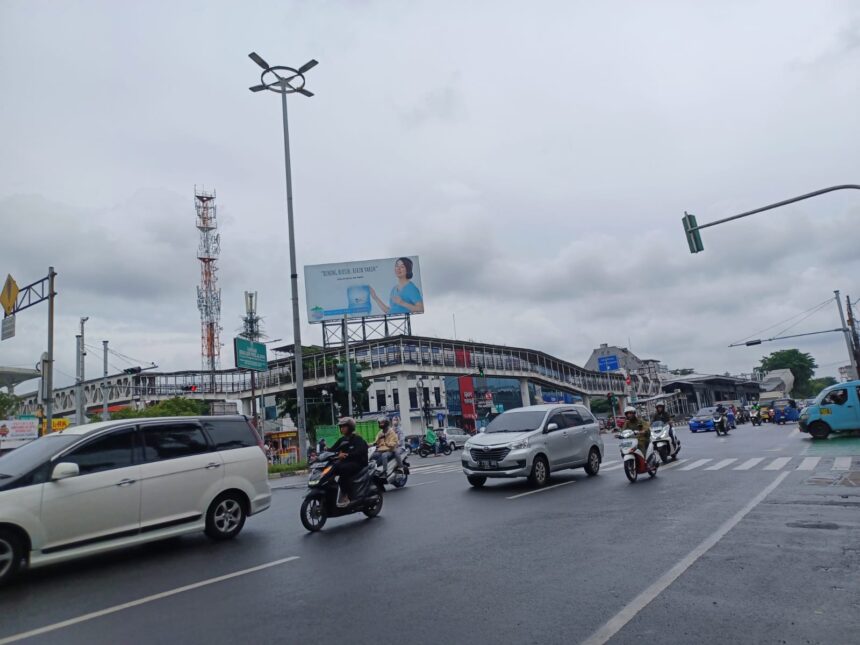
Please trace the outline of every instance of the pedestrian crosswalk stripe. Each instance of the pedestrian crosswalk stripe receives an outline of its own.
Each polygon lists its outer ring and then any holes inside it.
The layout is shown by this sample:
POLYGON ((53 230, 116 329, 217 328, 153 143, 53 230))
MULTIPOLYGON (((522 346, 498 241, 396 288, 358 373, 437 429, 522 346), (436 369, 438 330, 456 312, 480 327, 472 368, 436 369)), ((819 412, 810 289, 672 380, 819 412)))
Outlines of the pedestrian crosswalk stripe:
POLYGON ((797 470, 804 470, 809 471, 813 470, 819 462, 821 458, 819 457, 808 457, 803 459, 801 463, 797 468, 797 470))
POLYGON ((679 469, 684 471, 691 470, 703 465, 713 460, 711 459, 700 459, 693 462, 679 469))
POLYGON ((623 462, 618 464, 617 464, 607 467, 600 469, 604 472, 612 471, 623 467, 623 462))
POLYGON ((791 457, 782 457, 778 458, 775 458, 771 463, 764 467, 764 470, 779 470, 783 468, 787 463, 791 461, 791 457))
POLYGON ((832 468, 832 470, 846 471, 850 470, 852 458, 850 457, 837 457, 834 461, 832 468))
POLYGON ((737 461, 737 458, 731 458, 727 459, 724 459, 711 466, 704 469, 710 471, 715 470, 719 470, 723 468, 736 461, 737 461))
POLYGON ((766 458, 752 458, 741 464, 737 466, 732 470, 748 470, 759 464, 761 462, 766 458))
POLYGON ((452 464, 450 465, 444 465, 430 466, 412 469, 410 470, 414 474, 431 474, 451 472, 461 471, 463 467, 458 464, 452 464))

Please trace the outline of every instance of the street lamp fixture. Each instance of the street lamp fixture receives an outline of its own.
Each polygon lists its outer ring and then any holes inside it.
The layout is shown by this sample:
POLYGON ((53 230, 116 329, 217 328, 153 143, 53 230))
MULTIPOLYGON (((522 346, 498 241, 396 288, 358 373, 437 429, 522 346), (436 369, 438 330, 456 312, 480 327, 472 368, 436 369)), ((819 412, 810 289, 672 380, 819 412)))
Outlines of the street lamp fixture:
POLYGON ((317 65, 317 61, 312 59, 297 69, 283 66, 270 66, 258 53, 253 52, 248 55, 263 71, 260 78, 260 84, 249 88, 254 93, 266 90, 280 94, 281 98, 284 141, 285 171, 290 261, 294 352, 295 365, 294 370, 297 398, 299 441, 299 450, 303 452, 306 435, 306 417, 303 374, 303 366, 298 291, 298 282, 294 228, 292 185, 290 155, 287 98, 288 94, 298 93, 308 97, 314 96, 305 87, 306 82, 305 73, 317 65))

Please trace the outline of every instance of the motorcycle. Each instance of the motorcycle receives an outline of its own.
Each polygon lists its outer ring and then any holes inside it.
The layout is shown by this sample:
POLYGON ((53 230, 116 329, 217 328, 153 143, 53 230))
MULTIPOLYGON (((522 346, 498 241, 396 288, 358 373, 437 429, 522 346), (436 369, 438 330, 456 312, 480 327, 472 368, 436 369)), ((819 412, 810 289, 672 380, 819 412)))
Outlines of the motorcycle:
POLYGON ((372 446, 369 453, 369 457, 375 466, 375 477, 396 488, 402 488, 407 482, 410 471, 410 465, 406 459, 405 450, 402 448, 398 448, 403 466, 403 468, 398 468, 396 459, 392 458, 387 459, 385 470, 374 457, 377 454, 375 446, 372 446))
MULTIPOLYGON (((418 449, 418 453, 420 457, 425 458, 431 454, 435 454, 435 447, 424 439, 421 443, 420 447, 418 449)), ((440 439, 439 442, 440 446, 439 451, 446 456, 451 454, 453 450, 450 444, 444 439, 440 439)))
POLYGON ((324 451, 311 466, 308 482, 308 491, 300 507, 300 516, 303 526, 310 532, 316 532, 322 529, 329 517, 337 517, 362 512, 369 518, 376 517, 382 509, 385 480, 376 474, 376 463, 371 463, 352 478, 349 503, 345 506, 338 506, 339 488, 336 475, 333 473, 336 453, 324 451))
POLYGON ((662 462, 666 463, 669 459, 676 460, 681 447, 680 440, 674 432, 670 424, 666 424, 661 421, 655 421, 651 427, 651 440, 654 451, 659 455, 662 462))
POLYGON ((639 474, 647 474, 652 478, 656 476, 659 464, 654 451, 650 442, 647 448, 647 455, 643 455, 641 451, 638 447, 637 433, 628 429, 615 436, 621 440, 619 446, 623 460, 625 474, 631 483, 635 483, 639 474))
POLYGON ((727 435, 730 427, 725 413, 715 412, 713 416, 714 427, 717 436, 722 435, 727 435))
POLYGON ((759 410, 753 410, 750 414, 750 419, 753 426, 761 426, 762 422, 762 418, 759 410))

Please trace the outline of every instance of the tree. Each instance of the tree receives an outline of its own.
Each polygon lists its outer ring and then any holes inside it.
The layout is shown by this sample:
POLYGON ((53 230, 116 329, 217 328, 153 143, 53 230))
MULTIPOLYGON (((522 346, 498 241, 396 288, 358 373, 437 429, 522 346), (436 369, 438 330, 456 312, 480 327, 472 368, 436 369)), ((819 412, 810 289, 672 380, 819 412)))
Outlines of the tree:
POLYGON ((11 394, 0 392, 0 419, 7 419, 17 414, 20 404, 21 399, 13 394, 11 394))
POLYGON ((816 368, 818 367, 813 357, 807 353, 803 353, 796 349, 790 349, 776 351, 761 359, 761 371, 767 372, 779 369, 789 369, 795 380, 791 395, 801 398, 810 396, 811 386, 810 382, 816 368))
POLYGON ((180 397, 175 397, 167 400, 161 401, 154 405, 138 410, 131 408, 125 408, 111 413, 111 420, 154 417, 187 416, 201 416, 207 414, 209 405, 202 401, 180 397))
POLYGON ((809 384, 809 393, 805 396, 810 397, 816 396, 820 391, 829 386, 834 385, 838 382, 837 379, 831 376, 812 379, 809 384))

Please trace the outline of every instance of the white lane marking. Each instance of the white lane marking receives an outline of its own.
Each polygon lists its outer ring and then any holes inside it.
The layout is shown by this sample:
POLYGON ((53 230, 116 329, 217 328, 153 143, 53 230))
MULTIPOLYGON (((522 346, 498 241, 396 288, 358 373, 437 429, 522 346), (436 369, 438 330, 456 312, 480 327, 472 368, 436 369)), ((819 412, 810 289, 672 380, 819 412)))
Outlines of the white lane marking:
POLYGON ((450 465, 443 465, 426 467, 414 469, 410 469, 410 474, 431 474, 438 473, 462 471, 462 466, 459 464, 452 464, 450 465))
POLYGON ((660 469, 667 469, 678 466, 678 465, 686 463, 686 462, 687 461, 678 459, 678 460, 671 462, 667 464, 662 464, 660 465, 660 469))
POLYGON ((764 467, 764 470, 779 470, 783 468, 787 464, 791 461, 791 457, 782 457, 778 458, 775 458, 771 463, 764 467))
POLYGON ((711 459, 700 459, 695 461, 680 469, 680 470, 685 471, 694 469, 699 467, 713 460, 711 459))
POLYGON ((759 464, 761 462, 766 458, 752 458, 741 464, 737 466, 732 470, 748 470, 759 464))
POLYGON ((723 468, 736 461, 737 461, 737 458, 730 458, 728 459, 724 459, 711 466, 703 469, 709 471, 719 470, 723 468))
POLYGON ((720 526, 716 531, 706 538, 692 551, 637 596, 586 640, 582 645, 602 645, 608 641, 652 601, 656 598, 702 556, 715 545, 780 484, 789 473, 784 471, 778 475, 773 482, 766 487, 744 507, 720 526))
POLYGON ((406 486, 399 488, 394 487, 386 491, 386 494, 390 494, 399 490, 403 490, 408 487, 408 488, 412 488, 417 487, 422 485, 426 485, 438 482, 440 480, 432 480, 430 481, 426 481, 418 483, 411 484, 407 484, 406 486))
POLYGON ((602 472, 607 472, 622 468, 623 466, 623 462, 621 463, 606 467, 601 469, 602 472))
POLYGON ((803 459, 801 463, 796 470, 801 470, 810 471, 814 469, 820 461, 821 457, 808 457, 803 459))
POLYGON ((845 471, 850 470, 851 466, 852 459, 849 455, 849 457, 838 457, 834 459, 834 463, 831 470, 845 471))
POLYGON ((572 480, 563 482, 549 486, 539 489, 530 491, 512 496, 507 497, 508 500, 516 499, 521 497, 543 492, 569 484, 576 483, 576 480, 572 480))
POLYGON ((0 645, 5 645, 51 632, 152 602, 203 587, 284 564, 299 559, 299 556, 291 556, 242 570, 208 579, 148 596, 69 619, 25 632, 16 634, 0 639, 0 645))

